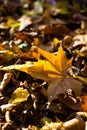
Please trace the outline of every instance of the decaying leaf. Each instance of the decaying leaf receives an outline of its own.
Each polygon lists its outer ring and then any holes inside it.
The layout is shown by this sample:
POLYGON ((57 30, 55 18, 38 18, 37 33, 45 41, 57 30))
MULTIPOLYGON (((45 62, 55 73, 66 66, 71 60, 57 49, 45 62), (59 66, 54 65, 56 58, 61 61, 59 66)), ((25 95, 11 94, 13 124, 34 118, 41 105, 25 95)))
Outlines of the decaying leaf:
POLYGON ((31 62, 31 63, 29 62, 25 64, 19 65, 11 65, 13 66, 2 67, 1 70, 6 70, 8 71, 14 69, 18 70, 23 71, 38 79, 42 79, 48 82, 49 83, 48 92, 48 100, 51 101, 55 98, 58 94, 63 93, 68 89, 70 89, 70 88, 74 90, 76 95, 80 95, 81 90, 82 86, 81 82, 78 81, 71 77, 69 77, 68 72, 72 65, 72 59, 67 59, 66 54, 61 45, 60 46, 58 50, 58 54, 56 55, 53 54, 49 52, 43 50, 39 48, 37 48, 37 51, 46 59, 44 60, 39 60, 36 62, 31 62))
POLYGON ((13 93, 10 100, 9 99, 9 103, 13 104, 17 104, 27 100, 27 99, 29 95, 29 93, 27 89, 23 89, 21 86, 21 88, 17 88, 13 93))

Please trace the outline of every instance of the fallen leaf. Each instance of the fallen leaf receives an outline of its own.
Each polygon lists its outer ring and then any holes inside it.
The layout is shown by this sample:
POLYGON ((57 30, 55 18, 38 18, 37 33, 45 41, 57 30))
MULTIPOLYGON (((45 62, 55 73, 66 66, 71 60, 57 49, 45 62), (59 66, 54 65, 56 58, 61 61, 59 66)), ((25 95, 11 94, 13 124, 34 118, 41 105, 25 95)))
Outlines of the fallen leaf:
MULTIPOLYGON (((80 99, 77 99, 71 95, 69 95, 65 94, 67 95, 61 94, 59 96, 59 101, 66 105, 68 107, 74 110, 80 110, 81 108, 81 104, 80 99)), ((64 106, 63 105, 63 107, 64 107, 64 106)))
POLYGON ((12 73, 5 73, 4 77, 0 85, 0 91, 3 91, 6 86, 9 82, 12 76, 12 73))
POLYGON ((57 122, 52 122, 50 123, 46 122, 45 125, 39 130, 60 130, 62 128, 63 124, 63 122, 59 122, 55 123, 57 122))
POLYGON ((38 1, 34 2, 34 12, 37 14, 42 14, 43 12, 43 6, 41 1, 38 1))
POLYGON ((74 130, 72 129, 76 130, 79 129, 77 130, 82 130, 83 129, 84 130, 85 128, 85 123, 82 119, 78 118, 80 119, 76 118, 78 119, 74 118, 73 119, 65 122, 52 122, 50 123, 46 122, 45 125, 39 130, 74 130))
POLYGON ((13 93, 10 100, 9 99, 9 103, 14 104, 16 104, 26 101, 29 95, 29 94, 28 90, 21 87, 19 88, 17 88, 13 93))
POLYGON ((76 79, 82 82, 87 85, 87 78, 86 77, 82 77, 77 75, 73 75, 74 79, 76 79))
POLYGON ((81 97, 82 101, 81 107, 82 111, 87 112, 87 95, 81 97))
POLYGON ((0 64, 2 64, 8 62, 9 62, 15 58, 15 54, 11 51, 7 50, 4 50, 0 51, 0 61, 1 59, 0 64))
POLYGON ((2 44, 0 42, 0 51, 3 50, 5 50, 2 44))
POLYGON ((68 121, 64 122, 63 126, 64 130, 84 130, 85 128, 85 122, 80 118, 74 118, 68 121))
MULTIPOLYGON (((84 35, 77 35, 74 37, 73 37, 72 41, 72 45, 70 46, 75 47, 81 45, 82 47, 87 46, 87 34, 82 34, 84 35)), ((82 50, 83 49, 79 50, 82 51, 82 50)))
POLYGON ((82 85, 80 81, 79 83, 79 81, 74 79, 70 77, 66 77, 64 78, 62 77, 58 79, 53 80, 55 81, 50 82, 48 90, 48 96, 51 98, 48 100, 51 100, 55 98, 56 98, 56 97, 58 94, 66 92, 70 87, 73 91, 74 89, 74 91, 77 97, 78 96, 79 96, 81 91, 82 85))
POLYGON ((25 15, 24 15, 18 20, 20 23, 19 31, 21 31, 29 25, 33 24, 32 23, 31 19, 29 19, 31 18, 25 15))
POLYGON ((58 50, 58 54, 56 55, 53 54, 49 52, 43 50, 39 48, 37 48, 37 51, 46 59, 44 60, 39 60, 36 62, 29 62, 25 64, 19 65, 14 65, 0 68, 2 69, 0 70, 6 70, 8 71, 14 69, 19 70, 25 72, 38 79, 42 79, 48 82, 49 86, 48 87, 47 93, 48 91, 48 99, 50 102, 54 99, 55 99, 58 94, 63 93, 69 89, 73 89, 76 95, 80 95, 81 90, 82 86, 82 83, 80 81, 76 80, 72 77, 71 78, 68 74, 69 70, 72 66, 72 58, 70 59, 69 60, 66 56, 66 54, 61 45, 60 46, 58 50))
POLYGON ((9 17, 6 23, 7 25, 7 26, 11 27, 14 22, 14 19, 13 19, 9 17))
POLYGON ((23 32, 17 32, 15 35, 17 40, 18 39, 22 39, 20 40, 25 41, 29 44, 31 44, 32 40, 33 41, 31 37, 30 39, 30 36, 23 32))
POLYGON ((69 113, 69 109, 67 109, 67 108, 63 103, 54 101, 50 104, 50 107, 48 103, 48 110, 50 110, 54 112, 55 113, 63 114, 64 115, 68 115, 69 113))

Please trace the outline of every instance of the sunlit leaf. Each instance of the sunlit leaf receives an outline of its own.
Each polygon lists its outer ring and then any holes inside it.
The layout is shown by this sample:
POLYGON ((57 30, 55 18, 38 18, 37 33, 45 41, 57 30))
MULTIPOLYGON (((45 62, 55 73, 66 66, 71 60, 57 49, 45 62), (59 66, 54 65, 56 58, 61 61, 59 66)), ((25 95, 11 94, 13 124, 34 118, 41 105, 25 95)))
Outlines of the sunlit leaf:
POLYGON ((82 77, 77 75, 73 75, 74 78, 77 79, 87 85, 87 78, 86 77, 82 77))
POLYGON ((8 104, 1 105, 0 108, 1 111, 4 112, 12 109, 15 105, 13 104, 8 103, 8 104))
POLYGON ((14 57, 15 59, 15 54, 11 51, 7 50, 4 50, 0 51, 0 59, 1 59, 0 63, 8 62, 12 60, 14 57))
POLYGON ((76 35, 73 39, 72 43, 72 47, 75 47, 79 45, 86 45, 87 41, 87 34, 82 34, 84 35, 76 35))
POLYGON ((62 122, 56 122, 58 123, 54 122, 49 123, 45 122, 47 123, 39 130, 60 130, 62 128, 63 124, 62 122))
POLYGON ((6 70, 8 71, 12 69, 15 69, 25 72, 38 79, 42 79, 48 82, 49 83, 48 92, 48 97, 49 101, 52 101, 58 94, 63 93, 69 89, 73 89, 76 95, 80 95, 81 90, 82 86, 81 82, 78 82, 80 81, 74 79, 74 78, 69 76, 68 74, 69 70, 72 66, 72 57, 71 59, 67 59, 66 54, 61 45, 60 46, 58 50, 58 54, 56 55, 53 54, 49 52, 43 50, 39 48, 37 48, 37 51, 46 59, 44 60, 39 60, 36 62, 29 62, 25 64, 19 65, 14 65, 0 68, 2 69, 0 70, 6 70))
POLYGON ((59 39, 55 38, 53 39, 53 43, 56 47, 58 45, 59 41, 59 39))
POLYGON ((29 19, 31 18, 25 15, 24 15, 18 20, 20 23, 19 31, 21 31, 26 27, 32 23, 31 19, 29 19))
POLYGON ((64 122, 63 126, 64 130, 84 130, 85 128, 85 122, 80 118, 74 118, 68 121, 64 122))
POLYGON ((14 22, 14 20, 12 18, 8 18, 7 23, 7 24, 10 28, 14 22))
POLYGON ((78 130, 76 129, 80 130, 84 129, 83 130, 85 129, 85 122, 81 119, 76 118, 78 119, 76 119, 75 117, 74 119, 64 122, 55 122, 47 123, 39 130, 78 130))
POLYGON ((13 93, 10 100, 9 99, 9 103, 14 104, 16 104, 26 101, 29 95, 29 94, 28 90, 21 87, 19 88, 17 88, 13 93))
POLYGON ((0 85, 0 91, 3 91, 6 86, 9 82, 12 76, 12 73, 6 73, 5 72, 4 77, 0 85))

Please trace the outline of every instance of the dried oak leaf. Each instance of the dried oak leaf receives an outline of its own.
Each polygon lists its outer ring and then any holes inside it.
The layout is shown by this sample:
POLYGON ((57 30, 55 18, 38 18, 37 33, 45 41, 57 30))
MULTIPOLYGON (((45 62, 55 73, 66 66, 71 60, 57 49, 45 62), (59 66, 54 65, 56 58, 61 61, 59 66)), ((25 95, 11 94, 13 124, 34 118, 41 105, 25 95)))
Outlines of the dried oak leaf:
POLYGON ((48 91, 48 99, 50 103, 53 99, 55 99, 58 94, 63 93, 69 89, 73 89, 76 95, 80 95, 81 90, 82 86, 82 83, 77 80, 76 80, 68 75, 68 72, 69 70, 72 66, 72 59, 67 59, 66 54, 61 45, 60 46, 58 50, 58 54, 56 55, 53 54, 49 52, 43 50, 39 48, 37 48, 37 51, 46 59, 44 60, 40 60, 40 59, 36 62, 29 62, 25 64, 19 65, 13 65, 5 67, 2 67, 1 70, 6 70, 8 71, 14 69, 26 72, 27 73, 36 78, 41 79, 42 79, 48 82, 49 86, 48 87, 47 93, 48 91))

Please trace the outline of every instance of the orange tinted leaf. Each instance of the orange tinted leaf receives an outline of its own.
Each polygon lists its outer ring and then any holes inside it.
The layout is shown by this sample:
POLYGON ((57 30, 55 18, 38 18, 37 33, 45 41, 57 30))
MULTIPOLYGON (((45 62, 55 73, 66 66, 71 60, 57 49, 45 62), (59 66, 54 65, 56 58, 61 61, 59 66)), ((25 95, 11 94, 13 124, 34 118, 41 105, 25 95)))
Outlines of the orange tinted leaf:
POLYGON ((1 43, 0 44, 0 51, 3 50, 5 50, 5 48, 3 47, 1 43))
POLYGON ((87 95, 86 95, 82 97, 82 101, 81 108, 83 111, 87 112, 87 95))
POLYGON ((58 50, 58 54, 56 55, 53 54, 49 52, 43 50, 39 48, 37 48, 37 52, 42 55, 45 59, 46 60, 40 60, 40 59, 36 62, 29 62, 25 64, 19 65, 14 65, 1 68, 1 70, 8 70, 15 69, 26 72, 28 74, 29 74, 34 77, 40 79, 42 79, 48 82, 49 83, 48 92, 47 90, 48 94, 48 97, 49 101, 52 101, 58 94, 63 93, 68 89, 70 88, 74 90, 76 95, 80 95, 81 90, 82 86, 81 82, 78 82, 80 81, 74 79, 71 77, 69 77, 68 73, 67 73, 71 67, 72 65, 72 59, 67 59, 66 54, 61 45, 60 46, 58 50))
POLYGON ((16 39, 21 39, 23 41, 27 41, 29 44, 30 42, 31 44, 32 40, 28 35, 23 32, 20 32, 16 33, 16 39))
POLYGON ((63 49, 61 45, 60 46, 58 50, 58 55, 56 55, 56 56, 49 52, 47 52, 39 48, 38 47, 38 51, 45 59, 46 57, 46 61, 47 59, 58 71, 60 73, 64 75, 63 71, 67 70, 68 68, 72 66, 71 62, 72 64, 72 59, 70 59, 70 60, 66 58, 66 54, 64 50, 63 52, 63 49))
POLYGON ((45 27, 45 31, 44 29, 46 35, 50 35, 55 33, 55 31, 54 27, 53 27, 49 25, 45 27))
POLYGON ((7 23, 7 24, 10 28, 14 22, 14 20, 12 18, 8 18, 7 23))

